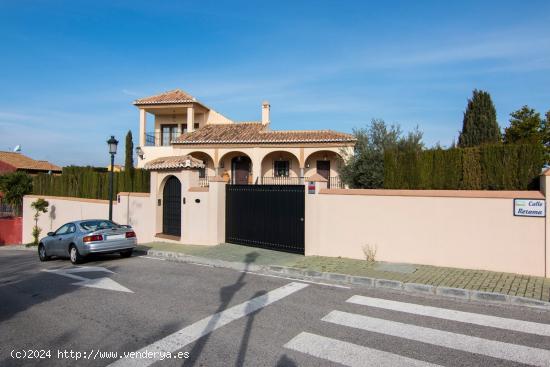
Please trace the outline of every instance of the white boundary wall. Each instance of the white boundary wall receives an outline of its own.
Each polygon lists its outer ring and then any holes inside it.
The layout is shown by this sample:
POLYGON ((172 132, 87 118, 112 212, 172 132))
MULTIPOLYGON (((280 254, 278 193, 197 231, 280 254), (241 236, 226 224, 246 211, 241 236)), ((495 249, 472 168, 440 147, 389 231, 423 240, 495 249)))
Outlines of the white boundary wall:
POLYGON ((377 249, 376 261, 398 262, 515 273, 539 276, 545 276, 546 264, 545 218, 527 217, 517 217, 513 215, 513 198, 545 199, 542 194, 534 191, 515 192, 451 191, 359 190, 321 190, 319 194, 306 196, 306 255, 311 255, 365 259, 364 247, 368 245, 377 249))

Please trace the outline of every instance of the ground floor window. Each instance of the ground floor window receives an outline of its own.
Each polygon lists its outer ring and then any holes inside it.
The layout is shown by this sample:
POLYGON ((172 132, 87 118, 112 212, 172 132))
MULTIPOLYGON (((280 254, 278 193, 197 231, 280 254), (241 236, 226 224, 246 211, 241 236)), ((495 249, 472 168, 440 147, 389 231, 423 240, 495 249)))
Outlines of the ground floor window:
POLYGON ((290 165, 288 160, 276 160, 278 161, 274 161, 274 176, 277 177, 289 177, 289 167, 290 165))

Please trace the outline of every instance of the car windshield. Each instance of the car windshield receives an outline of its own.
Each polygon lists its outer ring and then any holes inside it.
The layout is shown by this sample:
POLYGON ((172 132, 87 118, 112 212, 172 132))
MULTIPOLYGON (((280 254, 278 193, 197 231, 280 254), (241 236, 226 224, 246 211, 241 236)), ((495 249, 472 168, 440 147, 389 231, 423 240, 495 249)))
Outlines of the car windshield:
POLYGON ((86 231, 94 231, 104 229, 118 228, 121 227, 117 224, 111 221, 105 220, 91 220, 89 221, 81 222, 80 225, 81 228, 86 231))

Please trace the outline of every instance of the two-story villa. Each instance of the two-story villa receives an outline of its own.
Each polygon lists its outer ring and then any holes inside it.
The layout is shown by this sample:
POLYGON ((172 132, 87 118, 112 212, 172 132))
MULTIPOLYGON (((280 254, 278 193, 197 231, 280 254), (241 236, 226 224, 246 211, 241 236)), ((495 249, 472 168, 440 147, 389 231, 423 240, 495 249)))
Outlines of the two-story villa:
POLYGON ((203 162, 205 167, 201 172, 201 185, 207 186, 209 177, 218 175, 235 184, 299 184, 316 173, 326 178, 330 187, 338 187, 342 185, 338 173, 345 155, 352 152, 355 141, 353 135, 329 130, 272 130, 270 118, 270 106, 268 102, 263 102, 261 112, 261 121, 247 122, 234 121, 207 106, 181 90, 177 89, 157 95, 136 100, 134 104, 139 110, 140 120, 138 156, 138 167, 155 166, 178 167, 178 161, 189 155, 203 162), (155 120, 148 131, 147 118, 150 114, 155 120))

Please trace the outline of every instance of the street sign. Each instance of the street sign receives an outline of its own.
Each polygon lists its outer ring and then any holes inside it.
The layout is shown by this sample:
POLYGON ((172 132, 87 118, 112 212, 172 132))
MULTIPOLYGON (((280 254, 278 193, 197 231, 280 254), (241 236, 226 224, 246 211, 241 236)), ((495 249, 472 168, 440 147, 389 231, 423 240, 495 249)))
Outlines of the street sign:
POLYGON ((531 199, 521 199, 517 198, 519 199, 514 199, 514 216, 537 217, 545 217, 545 200, 531 199))

